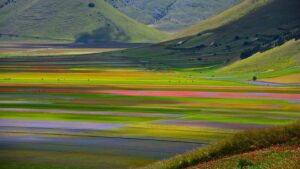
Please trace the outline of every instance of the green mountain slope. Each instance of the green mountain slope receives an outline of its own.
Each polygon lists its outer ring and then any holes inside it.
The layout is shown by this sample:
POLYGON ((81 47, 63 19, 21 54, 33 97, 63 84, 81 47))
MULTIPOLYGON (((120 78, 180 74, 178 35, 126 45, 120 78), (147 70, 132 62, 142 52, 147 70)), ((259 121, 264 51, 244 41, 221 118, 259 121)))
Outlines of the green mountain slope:
MULTIPOLYGON (((256 5, 255 10, 248 10, 249 12, 235 20, 222 25, 215 28, 204 31, 200 29, 198 34, 146 47, 145 48, 135 49, 110 54, 110 55, 121 56, 128 58, 132 58, 146 66, 157 69, 180 68, 187 68, 210 67, 214 66, 219 67, 225 66, 233 62, 242 58, 246 58, 258 52, 263 52, 281 45, 285 42, 300 36, 300 14, 298 11, 300 7, 300 1, 296 0, 255 0, 256 3, 266 5, 256 5)), ((217 18, 222 16, 224 14, 220 14, 217 18)), ((252 9, 252 5, 247 7, 252 9)), ((254 2, 253 0, 252 0, 246 2, 254 2)))
POLYGON ((291 40, 283 45, 272 49, 262 53, 258 53, 246 59, 239 61, 236 62, 217 71, 218 73, 223 74, 251 73, 260 72, 272 71, 289 67, 300 66, 300 40, 296 41, 295 40, 291 40))
MULTIPOLYGON (((66 0, 62 1, 58 0, 13 0, 13 2, 7 4, 0 8, 0 34, 11 34, 20 37, 33 37, 38 38, 76 41, 110 41, 133 42, 156 42, 166 38, 166 34, 144 25, 126 16, 112 7, 103 0, 95 0, 91 1, 79 0, 66 0)), ((2 0, 0 4, 5 4, 6 0, 2 0)))
POLYGON ((129 16, 145 24, 151 25, 161 30, 174 32, 180 30, 197 23, 212 16, 237 3, 241 1, 241 0, 184 0, 129 0, 107 0, 110 4, 124 13, 129 16))

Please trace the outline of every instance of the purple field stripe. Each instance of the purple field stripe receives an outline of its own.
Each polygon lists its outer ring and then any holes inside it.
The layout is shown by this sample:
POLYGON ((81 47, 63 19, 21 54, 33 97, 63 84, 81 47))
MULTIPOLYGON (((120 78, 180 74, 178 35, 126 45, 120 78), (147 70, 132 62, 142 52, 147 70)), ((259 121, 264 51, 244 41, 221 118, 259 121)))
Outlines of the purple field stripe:
POLYGON ((63 129, 82 130, 107 130, 114 129, 126 126, 125 124, 117 124, 103 123, 83 122, 70 122, 56 121, 36 120, 16 120, 0 119, 0 127, 19 127, 36 128, 40 128, 59 129, 63 129))
POLYGON ((142 113, 124 112, 115 112, 97 111, 85 111, 67 110, 48 109, 39 109, 21 108, 0 108, 0 113, 2 110, 2 112, 6 111, 7 112, 24 112, 43 113, 48 113, 67 114, 81 114, 100 115, 104 115, 121 116, 125 116, 144 117, 157 117, 164 118, 181 117, 184 115, 174 114, 168 114, 150 113, 142 113))

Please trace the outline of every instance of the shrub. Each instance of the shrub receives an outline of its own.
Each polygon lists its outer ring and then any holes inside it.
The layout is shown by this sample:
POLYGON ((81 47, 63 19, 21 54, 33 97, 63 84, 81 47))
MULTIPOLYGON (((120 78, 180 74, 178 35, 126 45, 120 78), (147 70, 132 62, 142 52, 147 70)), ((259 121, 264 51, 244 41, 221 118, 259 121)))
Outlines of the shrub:
POLYGON ((244 51, 240 54, 240 58, 243 59, 245 59, 253 55, 253 52, 250 50, 246 50, 244 51))
POLYGON ((227 45, 226 48, 227 50, 231 50, 231 46, 227 45))
POLYGON ((90 3, 89 2, 88 7, 93 8, 95 7, 95 4, 94 3, 90 3))
POLYGON ((202 44, 195 47, 197 49, 202 49, 206 47, 207 46, 202 44))
POLYGON ((252 166, 253 164, 253 162, 251 160, 247 159, 240 159, 239 158, 237 167, 240 169, 244 169, 249 166, 252 166))
POLYGON ((243 46, 248 46, 252 45, 252 42, 246 41, 243 43, 243 46))

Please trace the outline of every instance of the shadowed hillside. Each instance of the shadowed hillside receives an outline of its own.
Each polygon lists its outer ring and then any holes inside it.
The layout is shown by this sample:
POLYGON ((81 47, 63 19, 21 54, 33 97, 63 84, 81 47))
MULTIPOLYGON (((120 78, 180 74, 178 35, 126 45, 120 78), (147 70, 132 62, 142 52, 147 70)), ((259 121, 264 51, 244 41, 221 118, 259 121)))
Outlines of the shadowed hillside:
POLYGON ((172 36, 172 39, 176 39, 188 36, 196 35, 200 32, 205 31, 212 29, 228 24, 237 20, 241 18, 249 13, 254 10, 271 2, 271 0, 244 0, 239 4, 233 7, 226 10, 218 15, 214 17, 209 18, 206 20, 202 22, 200 22, 188 28, 177 33, 172 36))
POLYGON ((8 3, 0 1, 0 4, 7 4, 0 7, 0 33, 2 37, 26 38, 33 39, 46 39, 72 41, 84 42, 105 41, 136 42, 156 42, 166 38, 166 34, 160 32, 154 29, 141 24, 126 16, 112 7, 103 0, 95 0, 91 1, 79 0, 63 0, 65 1, 53 0, 50 1, 46 0, 15 0, 8 3))

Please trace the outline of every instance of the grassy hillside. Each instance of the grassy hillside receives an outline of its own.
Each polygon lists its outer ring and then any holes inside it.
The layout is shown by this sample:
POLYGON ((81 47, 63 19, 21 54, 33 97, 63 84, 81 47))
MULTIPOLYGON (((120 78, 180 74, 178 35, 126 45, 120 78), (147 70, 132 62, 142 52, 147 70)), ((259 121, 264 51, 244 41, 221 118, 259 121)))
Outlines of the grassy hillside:
POLYGON ((282 69, 289 67, 300 66, 300 40, 291 40, 283 45, 272 49, 262 53, 258 53, 246 59, 238 61, 217 71, 220 74, 233 74, 241 73, 239 74, 246 73, 256 73, 268 71, 272 71, 282 69))
POLYGON ((298 123, 296 124, 282 127, 278 127, 267 129, 248 131, 236 134, 232 137, 209 147, 196 150, 185 154, 179 155, 175 157, 168 160, 161 161, 145 167, 142 169, 180 169, 189 167, 200 163, 207 162, 234 155, 238 154, 270 147, 274 145, 291 145, 300 146, 300 133, 298 132, 300 129, 300 124, 298 123))
POLYGON ((116 8, 131 17, 145 24, 152 25, 157 28, 161 30, 168 31, 178 31, 190 26, 210 17, 241 1, 239 0, 209 0, 211 1, 203 0, 146 0, 130 0, 132 1, 124 0, 106 0, 116 8))
MULTIPOLYGON (((45 0, 26 0, 24 1, 16 0, 4 6, 0 9, 0 32, 3 38, 7 36, 26 38, 49 39, 86 42, 87 41, 110 41, 133 42, 156 42, 166 38, 166 34, 144 25, 126 16, 112 7, 103 0, 95 0, 91 1, 79 0, 66 0, 62 1, 56 0, 49 1, 45 0)), ((5 0, 1 0, 1 4, 5 4, 5 0)))
POLYGON ((218 27, 222 26, 239 19, 246 15, 252 11, 262 6, 267 4, 273 0, 245 0, 233 7, 228 9, 216 16, 208 19, 182 31, 177 33, 171 37, 174 39, 180 38, 197 34, 204 31, 217 28, 218 27))
MULTIPOLYGON (((134 49, 115 53, 107 54, 108 55, 118 57, 125 57, 141 64, 155 69, 186 68, 217 67, 223 67, 235 61, 249 57, 258 52, 263 52, 280 45, 294 38, 299 38, 300 32, 300 14, 298 10, 300 6, 300 1, 296 0, 282 0, 262 1, 264 0, 254 1, 245 1, 243 5, 239 5, 230 10, 231 12, 227 12, 228 18, 235 18, 234 21, 218 24, 213 27, 208 28, 203 31, 202 28, 197 31, 202 32, 195 35, 174 40, 138 49, 134 49), (235 14, 236 9, 243 11, 242 13, 235 14), (254 5, 247 6, 249 3, 254 5)), ((224 14, 221 14, 215 18, 223 18, 224 14)))

